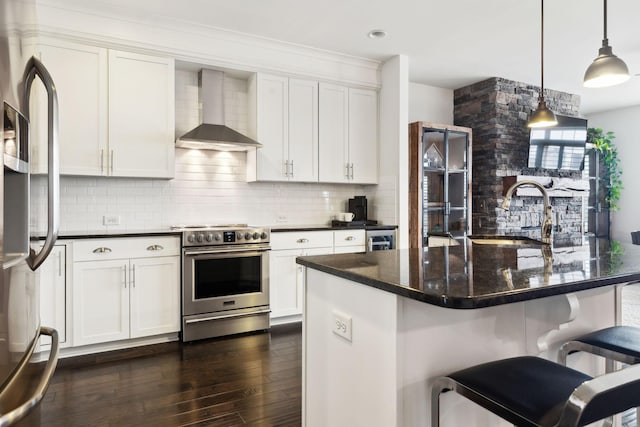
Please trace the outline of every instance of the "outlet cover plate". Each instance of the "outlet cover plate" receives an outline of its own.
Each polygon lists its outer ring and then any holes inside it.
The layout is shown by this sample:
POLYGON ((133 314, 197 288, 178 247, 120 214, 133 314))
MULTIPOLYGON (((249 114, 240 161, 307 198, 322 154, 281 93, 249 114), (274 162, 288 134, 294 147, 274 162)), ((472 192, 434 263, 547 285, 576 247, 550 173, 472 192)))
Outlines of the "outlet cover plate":
POLYGON ((333 311, 332 332, 337 335, 340 336, 350 342, 352 341, 352 317, 336 311, 333 311))

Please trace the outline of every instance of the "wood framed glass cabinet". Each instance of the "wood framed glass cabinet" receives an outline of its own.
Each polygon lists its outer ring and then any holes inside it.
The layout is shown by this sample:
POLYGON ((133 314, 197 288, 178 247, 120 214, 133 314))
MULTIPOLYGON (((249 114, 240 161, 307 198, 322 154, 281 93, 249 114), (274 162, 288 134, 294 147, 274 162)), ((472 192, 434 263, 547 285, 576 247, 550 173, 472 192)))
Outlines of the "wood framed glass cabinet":
POLYGON ((409 176, 410 180, 409 191, 409 237, 410 247, 436 246, 446 244, 455 244, 453 240, 471 233, 471 160, 472 132, 470 128, 424 122, 414 122, 409 125, 409 176))

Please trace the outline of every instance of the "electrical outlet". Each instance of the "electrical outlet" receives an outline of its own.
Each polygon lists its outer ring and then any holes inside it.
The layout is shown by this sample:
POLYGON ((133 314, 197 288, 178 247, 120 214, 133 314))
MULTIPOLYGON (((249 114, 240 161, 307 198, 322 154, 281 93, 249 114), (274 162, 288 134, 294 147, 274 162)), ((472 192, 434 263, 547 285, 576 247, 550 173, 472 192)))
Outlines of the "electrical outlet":
POLYGON ((119 215, 104 215, 103 218, 103 225, 107 226, 110 225, 120 225, 121 220, 119 215))
POLYGON ((352 318, 336 311, 333 311, 333 318, 332 329, 333 333, 342 337, 351 343, 352 339, 352 318))

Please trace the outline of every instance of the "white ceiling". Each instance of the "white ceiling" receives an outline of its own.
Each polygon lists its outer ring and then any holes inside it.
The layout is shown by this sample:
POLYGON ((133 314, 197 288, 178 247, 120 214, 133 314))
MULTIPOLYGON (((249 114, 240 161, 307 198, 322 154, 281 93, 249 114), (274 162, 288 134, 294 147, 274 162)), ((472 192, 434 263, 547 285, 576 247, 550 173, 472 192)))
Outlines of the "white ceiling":
MULTIPOLYGON (((409 56, 411 81, 438 87, 453 89, 490 77, 499 77, 539 85, 540 81, 540 0, 320 0, 170 0, 58 0, 57 3, 101 9, 114 14, 123 14, 142 19, 166 19, 193 22, 317 48, 368 58, 383 60, 398 54, 409 56), (385 39, 371 40, 366 34, 373 29, 384 29, 389 33, 385 39)), ((640 75, 620 86, 603 89, 588 89, 581 87, 584 70, 596 56, 602 42, 603 26, 603 0, 548 0, 545 4, 545 87, 581 95, 582 114, 640 104, 640 75)), ((640 73, 640 28, 636 20, 640 13, 640 0, 613 0, 609 2, 608 30, 609 42, 614 52, 626 62, 632 74, 640 73)))

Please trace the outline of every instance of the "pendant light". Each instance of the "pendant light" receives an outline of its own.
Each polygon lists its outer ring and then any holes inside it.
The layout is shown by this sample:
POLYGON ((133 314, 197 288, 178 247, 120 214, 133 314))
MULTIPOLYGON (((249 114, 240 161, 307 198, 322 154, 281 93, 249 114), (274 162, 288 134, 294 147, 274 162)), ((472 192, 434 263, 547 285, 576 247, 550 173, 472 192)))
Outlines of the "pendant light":
POLYGON ((612 53, 612 48, 608 45, 607 30, 607 0, 604 0, 604 34, 602 44, 598 56, 587 69, 584 76, 584 87, 596 88, 605 87, 616 85, 627 81, 630 77, 629 71, 627 65, 622 60, 612 53))
POLYGON ((541 86, 539 95, 538 106, 531 116, 527 124, 528 127, 533 128, 549 127, 557 125, 557 120, 554 112, 547 107, 544 97, 544 0, 541 0, 541 86))

